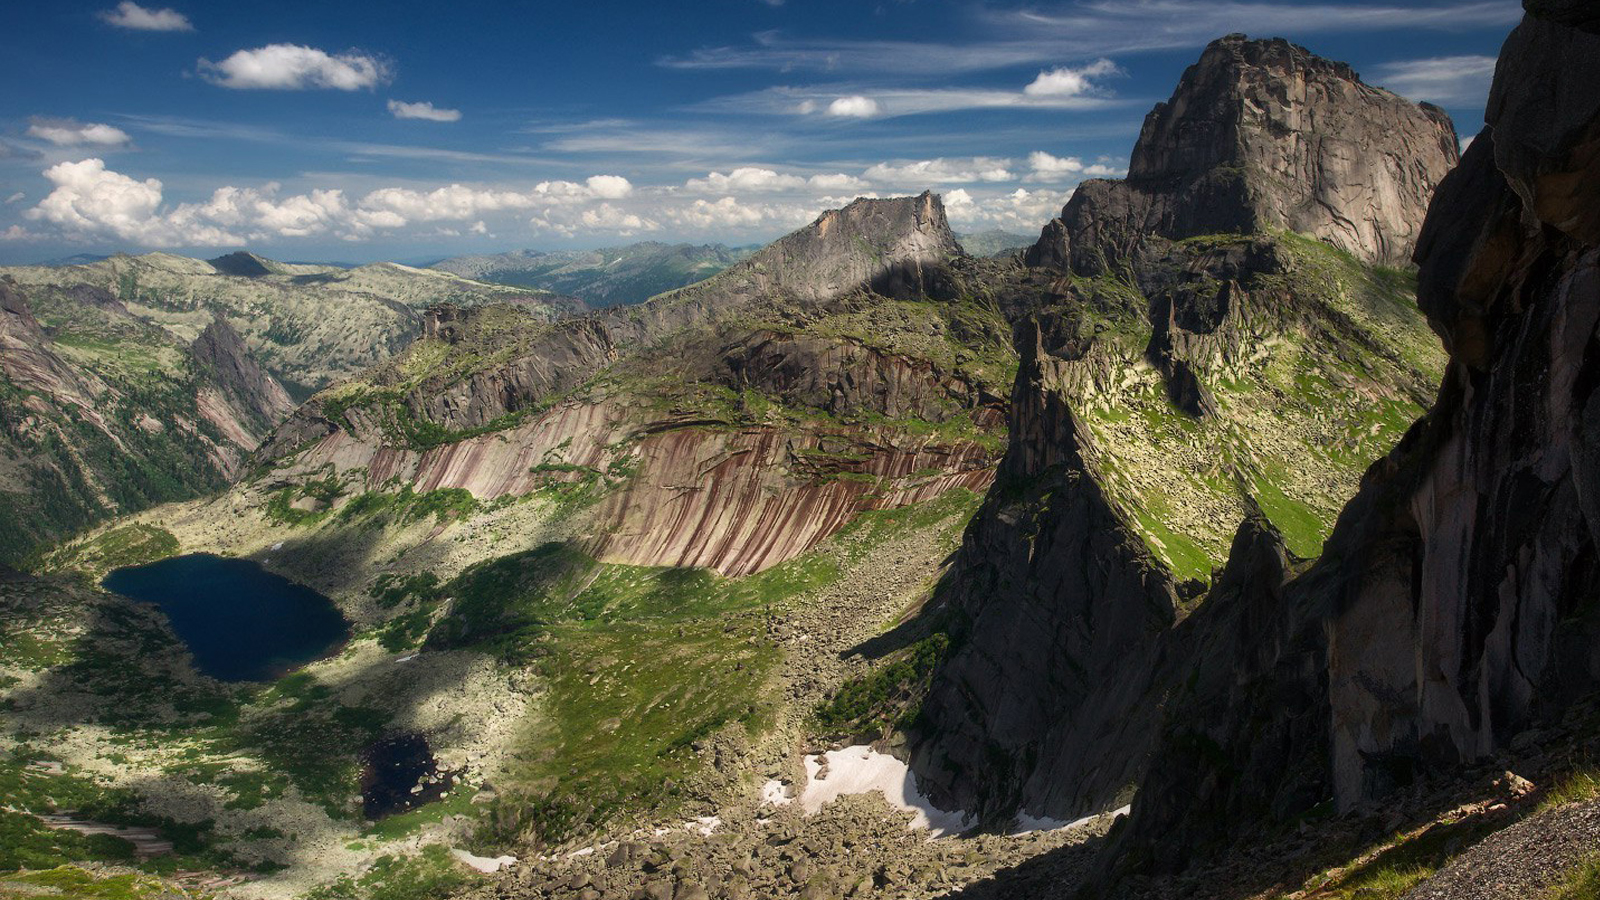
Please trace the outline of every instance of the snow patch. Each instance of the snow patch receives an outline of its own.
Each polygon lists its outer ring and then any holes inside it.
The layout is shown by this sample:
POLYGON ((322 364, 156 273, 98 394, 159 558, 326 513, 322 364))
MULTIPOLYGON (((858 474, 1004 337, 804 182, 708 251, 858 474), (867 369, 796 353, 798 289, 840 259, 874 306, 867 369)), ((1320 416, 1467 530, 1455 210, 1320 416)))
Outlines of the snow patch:
POLYGON ((918 790, 906 763, 888 754, 879 753, 867 746, 857 745, 825 754, 828 769, 825 778, 817 780, 822 766, 813 755, 805 759, 807 784, 800 798, 806 815, 816 814, 824 805, 841 796, 880 792, 892 807, 916 814, 908 828, 929 830, 932 837, 961 831, 972 817, 962 812, 940 810, 918 790))
POLYGON ((780 780, 774 779, 766 782, 763 786, 761 793, 761 805, 786 806, 794 801, 789 786, 780 780))
POLYGON ((504 855, 492 858, 477 856, 465 850, 459 849, 451 849, 450 852, 453 857, 470 868, 485 874, 493 874, 501 869, 515 864, 517 860, 516 856, 504 855))
POLYGON ((1009 834, 1020 835, 1040 831, 1051 831, 1075 828, 1093 823, 1102 818, 1115 818, 1130 814, 1132 805, 1126 805, 1120 808, 1104 813, 1089 815, 1071 822, 1042 816, 1036 817, 1023 812, 1018 814, 1016 828, 1009 834))

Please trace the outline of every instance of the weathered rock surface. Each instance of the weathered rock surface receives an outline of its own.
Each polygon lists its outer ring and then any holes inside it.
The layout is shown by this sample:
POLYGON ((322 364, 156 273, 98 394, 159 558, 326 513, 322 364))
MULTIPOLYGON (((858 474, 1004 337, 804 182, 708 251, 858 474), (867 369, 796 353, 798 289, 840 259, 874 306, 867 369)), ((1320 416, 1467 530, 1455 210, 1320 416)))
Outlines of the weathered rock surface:
MULTIPOLYGON (((1508 39, 1488 113, 1489 127, 1438 191, 1420 244, 1421 304, 1453 352, 1435 408, 1368 477, 1315 566, 1285 585, 1246 654, 1227 638, 1239 614, 1216 594, 1186 623, 1194 658, 1217 669, 1170 696, 1167 727, 1125 839, 1126 865, 1180 868, 1205 846, 1215 849, 1259 824, 1281 823, 1327 797, 1346 810, 1493 753, 1531 726, 1554 717, 1600 684, 1600 629, 1594 460, 1600 459, 1600 329, 1600 238, 1582 210, 1600 204, 1600 168, 1585 147, 1600 126, 1596 99, 1586 89, 1600 60, 1600 37, 1531 16, 1508 39), (1263 708, 1291 711, 1263 719, 1263 708)), ((1268 590, 1275 577, 1265 577, 1253 589, 1268 590)))
POLYGON ((1364 84, 1348 65, 1324 60, 1284 40, 1251 40, 1232 34, 1211 44, 1183 77, 1171 99, 1147 115, 1125 181, 1085 181, 1028 255, 1029 262, 1096 274, 1129 259, 1152 238, 1180 239, 1197 235, 1286 229, 1313 235, 1370 262, 1398 266, 1408 263, 1435 184, 1458 160, 1458 145, 1453 126, 1443 111, 1364 84))

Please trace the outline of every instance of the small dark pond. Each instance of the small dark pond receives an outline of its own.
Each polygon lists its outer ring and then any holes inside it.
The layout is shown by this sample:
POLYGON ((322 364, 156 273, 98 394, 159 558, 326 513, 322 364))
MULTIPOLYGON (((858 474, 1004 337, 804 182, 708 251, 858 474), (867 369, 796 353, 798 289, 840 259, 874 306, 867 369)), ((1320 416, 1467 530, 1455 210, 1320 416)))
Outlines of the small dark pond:
POLYGON ((325 656, 349 638, 349 625, 330 600, 317 592, 264 569, 254 561, 196 553, 111 571, 101 583, 106 589, 161 608, 192 653, 199 671, 223 681, 268 681, 302 665, 325 656))
POLYGON ((451 773, 440 771, 427 741, 421 734, 402 733, 381 739, 368 747, 362 757, 364 763, 360 781, 364 814, 368 820, 376 820, 417 807, 441 798, 451 788, 454 779, 451 773))

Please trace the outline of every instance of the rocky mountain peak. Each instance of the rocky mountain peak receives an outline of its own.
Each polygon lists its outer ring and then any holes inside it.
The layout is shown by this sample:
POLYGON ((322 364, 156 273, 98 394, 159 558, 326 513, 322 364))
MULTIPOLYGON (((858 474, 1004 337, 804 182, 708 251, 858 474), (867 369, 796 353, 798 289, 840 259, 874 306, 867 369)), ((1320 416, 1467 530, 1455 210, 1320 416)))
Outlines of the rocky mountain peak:
POLYGON ((940 196, 928 191, 919 196, 885 199, 858 199, 839 210, 828 210, 810 225, 783 238, 753 256, 741 268, 752 273, 761 273, 772 286, 804 299, 827 299, 864 285, 888 296, 922 288, 928 268, 963 253, 949 225, 940 196))
POLYGON ((260 431, 265 431, 292 412, 295 405, 282 385, 262 368, 236 330, 218 314, 189 347, 195 361, 209 368, 214 382, 260 431))
POLYGON ((1363 82, 1347 64, 1321 58, 1283 39, 1253 40, 1236 34, 1214 41, 1183 75, 1172 97, 1147 114, 1124 181, 1090 181, 1081 186, 1029 255, 1030 262, 1093 272, 1142 248, 1152 236, 1174 240, 1206 234, 1287 229, 1317 237, 1372 263, 1408 265, 1435 185, 1459 160, 1458 138, 1449 119, 1438 107, 1415 103, 1363 82))

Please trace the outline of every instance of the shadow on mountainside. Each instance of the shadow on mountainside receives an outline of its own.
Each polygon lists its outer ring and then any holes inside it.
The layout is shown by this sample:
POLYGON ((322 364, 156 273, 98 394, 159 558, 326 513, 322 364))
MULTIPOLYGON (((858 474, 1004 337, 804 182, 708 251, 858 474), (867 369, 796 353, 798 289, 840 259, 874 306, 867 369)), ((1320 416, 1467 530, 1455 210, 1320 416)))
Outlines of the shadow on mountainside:
POLYGON ((1381 887, 1419 898, 1453 897, 1478 874, 1476 891, 1459 895, 1494 900, 1535 895, 1594 845, 1592 835, 1600 825, 1600 780, 1595 776, 1600 756, 1587 738, 1600 722, 1594 698, 1577 715, 1521 736, 1514 744, 1520 749, 1483 762, 1452 779, 1417 785, 1378 804, 1344 814, 1310 817, 1271 833, 1247 834, 1231 845, 1212 847, 1203 860, 1178 876, 1147 876, 1135 866, 1108 878, 1105 866, 1114 855, 1128 820, 1120 819, 1105 839, 1044 853, 951 895, 965 898, 1055 900, 1237 900, 1305 891, 1304 900, 1339 900, 1381 887))

